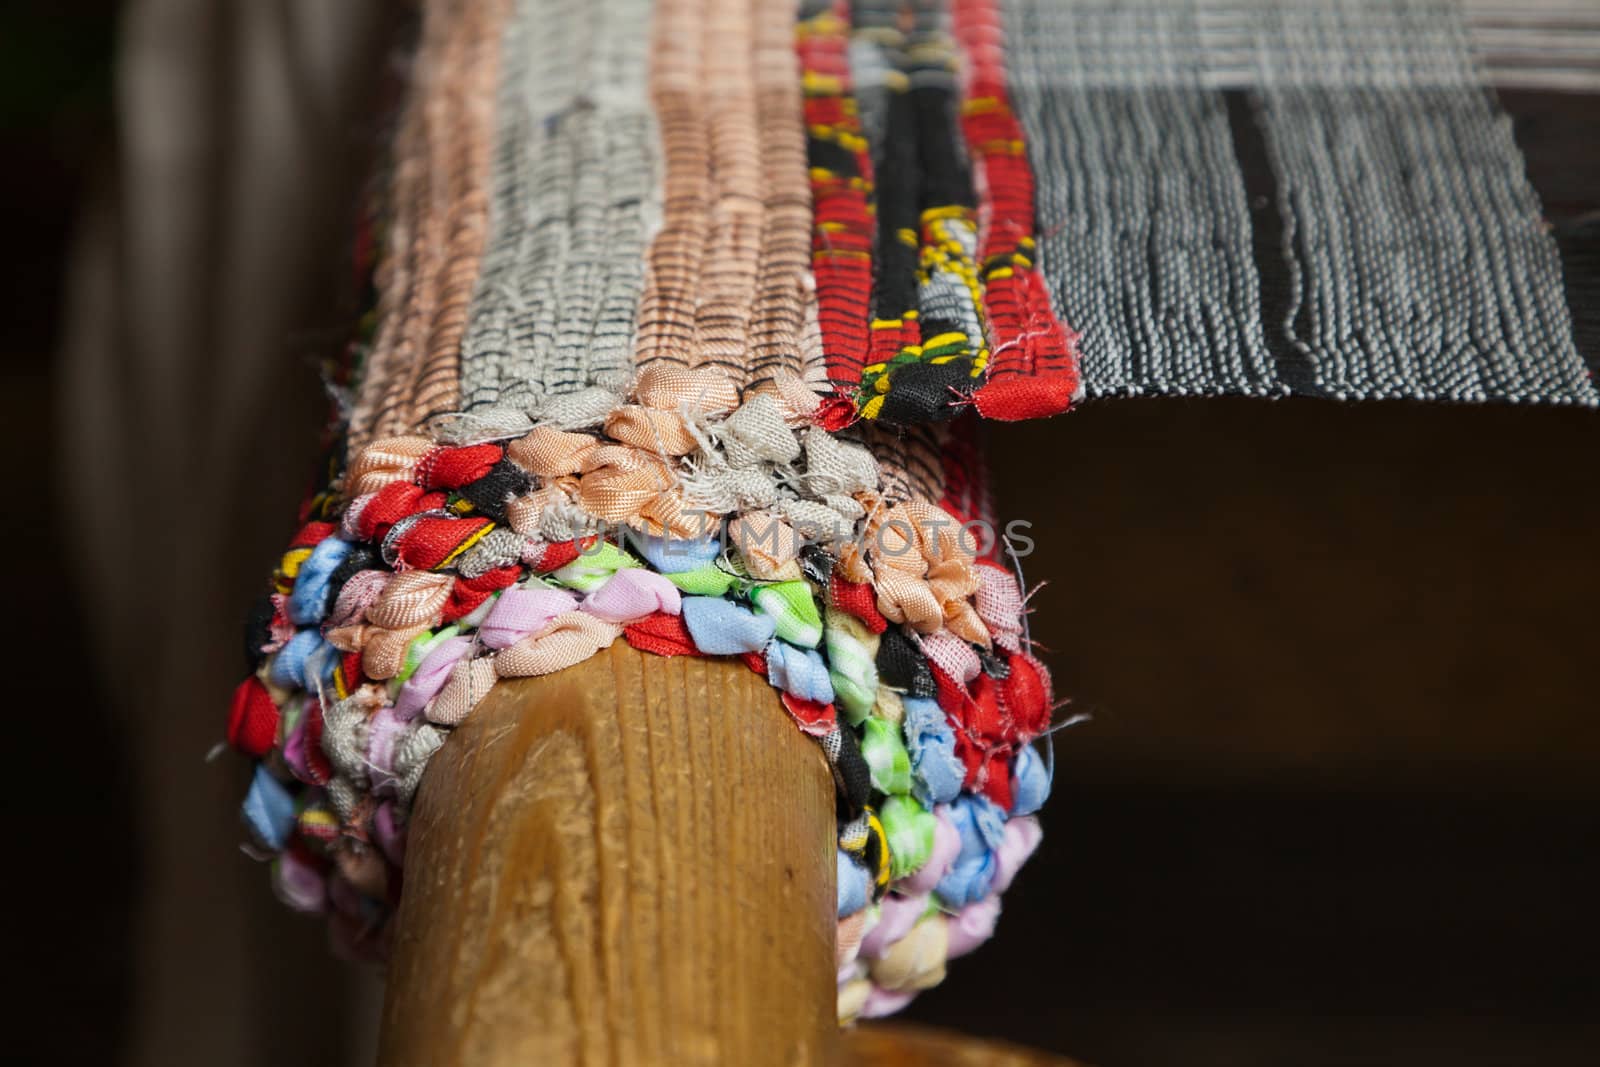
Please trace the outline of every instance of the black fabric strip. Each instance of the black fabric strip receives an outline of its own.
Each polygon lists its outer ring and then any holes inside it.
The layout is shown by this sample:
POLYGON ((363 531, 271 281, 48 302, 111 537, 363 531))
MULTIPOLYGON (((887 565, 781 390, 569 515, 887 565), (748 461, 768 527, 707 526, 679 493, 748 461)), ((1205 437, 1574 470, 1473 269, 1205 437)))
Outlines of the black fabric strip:
POLYGON ((824 169, 836 175, 844 177, 860 177, 855 155, 838 144, 816 137, 808 137, 806 142, 809 166, 824 169))
POLYGON ((890 96, 881 167, 876 177, 878 200, 878 246, 875 260, 874 317, 892 319, 918 308, 917 273, 918 249, 902 241, 899 235, 902 230, 917 233, 919 226, 918 206, 920 170, 918 163, 916 116, 908 93, 893 90, 890 96))
POLYGON ((954 205, 975 207, 973 187, 964 154, 956 140, 955 102, 952 93, 948 87, 923 86, 911 90, 917 125, 917 143, 923 175, 920 206, 923 210, 954 205))
POLYGON ((1243 179, 1252 230, 1252 253, 1259 277, 1263 337, 1282 381, 1295 393, 1319 396, 1309 359, 1292 345, 1291 331, 1285 328, 1293 301, 1293 278, 1285 249, 1285 229, 1280 207, 1279 190, 1257 114, 1261 102, 1253 93, 1243 90, 1223 91, 1234 151, 1243 179))

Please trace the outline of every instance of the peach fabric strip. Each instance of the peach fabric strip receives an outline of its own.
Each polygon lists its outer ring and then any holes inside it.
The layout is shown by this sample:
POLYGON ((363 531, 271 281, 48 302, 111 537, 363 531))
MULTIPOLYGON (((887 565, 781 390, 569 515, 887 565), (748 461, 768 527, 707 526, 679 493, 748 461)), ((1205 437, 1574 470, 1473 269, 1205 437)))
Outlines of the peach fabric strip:
POLYGON ((655 105, 664 164, 663 221, 648 251, 645 288, 641 300, 635 346, 635 363, 642 367, 661 361, 689 366, 695 338, 695 289, 705 245, 711 184, 704 131, 704 98, 700 59, 703 31, 702 4, 697 0, 663 0, 657 9, 652 44, 651 96, 655 105))
POLYGON ((757 116, 763 172, 763 225, 757 298, 750 327, 750 358, 745 380, 746 391, 775 391, 774 371, 803 374, 802 342, 810 272, 811 204, 798 61, 794 46, 797 5, 773 0, 751 0, 754 13, 754 56, 757 116))
POLYGON ((419 371, 404 429, 416 428, 430 415, 458 408, 460 396, 460 353, 470 300, 484 251, 488 227, 490 158, 503 29, 509 19, 511 0, 474 0, 468 21, 470 34, 465 53, 466 77, 452 82, 451 121, 458 131, 448 157, 440 161, 448 168, 448 188, 452 204, 437 301, 427 339, 426 354, 419 371))
POLYGON ((353 455, 368 439, 416 430, 429 415, 452 409, 459 404, 460 349, 468 304, 484 250, 488 218, 488 177, 502 29, 509 14, 509 0, 460 0, 427 7, 414 72, 415 83, 397 142, 391 197, 395 222, 378 278, 380 327, 352 417, 350 450, 353 455))
POLYGON ((662 362, 716 370, 740 390, 775 391, 775 372, 802 373, 809 271, 810 207, 798 74, 792 44, 795 4, 765 0, 667 0, 658 8, 651 87, 659 121, 666 169, 663 226, 651 244, 636 347, 636 362, 640 367, 662 362))
POLYGON ((761 142, 758 134, 752 63, 753 23, 750 0, 705 0, 699 93, 711 104, 706 110, 704 140, 710 172, 709 232, 695 291, 697 295, 694 347, 689 365, 719 367, 734 384, 742 386, 748 357, 749 328, 759 266, 763 212, 761 142))
POLYGON ((401 313, 411 289, 419 203, 426 196, 426 170, 423 159, 424 97, 437 79, 450 21, 444 17, 447 5, 442 4, 425 15, 411 67, 412 82, 408 102, 401 115, 392 151, 391 172, 383 195, 390 223, 375 271, 377 332, 364 361, 349 423, 347 456, 358 456, 372 436, 390 382, 396 375, 395 358, 401 313))
POLYGON ((438 109, 454 63, 459 61, 459 43, 463 33, 462 4, 473 0, 458 0, 424 12, 423 49, 414 62, 414 80, 404 125, 404 142, 397 150, 394 210, 407 219, 403 243, 397 239, 388 252, 401 266, 396 272, 399 284, 389 308, 379 307, 383 325, 369 362, 373 369, 363 383, 378 393, 371 419, 371 432, 378 437, 405 432, 396 415, 411 387, 430 302, 429 297, 443 239, 443 193, 440 176, 433 166, 434 140, 440 136, 438 109))

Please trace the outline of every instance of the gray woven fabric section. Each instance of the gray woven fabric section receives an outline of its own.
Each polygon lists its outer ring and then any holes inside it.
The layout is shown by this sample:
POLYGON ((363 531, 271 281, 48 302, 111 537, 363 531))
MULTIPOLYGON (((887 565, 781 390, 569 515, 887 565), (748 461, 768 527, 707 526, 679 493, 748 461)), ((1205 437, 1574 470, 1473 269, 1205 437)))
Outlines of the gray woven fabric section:
POLYGON ((1203 52, 1182 45, 1201 37, 1195 5, 1152 0, 1063 4, 1045 0, 1004 0, 1010 90, 1027 135, 1036 179, 1041 268, 1052 288, 1057 313, 1079 333, 1083 377, 1088 397, 1152 394, 1281 393, 1262 334, 1259 286, 1251 255, 1251 229, 1222 96, 1202 89, 1203 52))
POLYGON ((536 414, 547 397, 624 380, 631 367, 636 308, 643 283, 643 253, 661 213, 657 134, 647 92, 651 6, 648 0, 518 0, 514 22, 507 36, 497 126, 489 243, 472 305, 462 360, 462 398, 466 411, 498 406, 536 414))
POLYGON ((1595 404, 1599 399, 1574 345, 1556 254, 1508 127, 1483 87, 1458 5, 1431 0, 1085 0, 1003 0, 1012 92, 1028 136, 1038 184, 1041 264, 1063 318, 1079 330, 1088 395, 1306 392, 1343 398, 1399 397, 1595 404), (1259 281, 1241 175, 1220 86, 1250 87, 1277 190, 1284 241, 1269 269, 1289 286, 1288 312, 1263 328, 1259 281))
POLYGON ((1385 0, 1343 0, 1339 3, 1262 9, 1256 21, 1263 127, 1278 183, 1293 297, 1284 328, 1308 364, 1316 390, 1339 398, 1404 397, 1462 401, 1500 400, 1595 404, 1598 398, 1575 346, 1554 240, 1548 235, 1507 119, 1497 113, 1472 64, 1465 26, 1454 4, 1385 0))

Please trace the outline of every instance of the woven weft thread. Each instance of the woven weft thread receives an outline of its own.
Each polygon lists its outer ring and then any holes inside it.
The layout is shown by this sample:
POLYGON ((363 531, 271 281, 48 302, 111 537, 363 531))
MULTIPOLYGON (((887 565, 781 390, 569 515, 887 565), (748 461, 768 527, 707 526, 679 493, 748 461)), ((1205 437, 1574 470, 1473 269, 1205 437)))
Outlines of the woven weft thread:
POLYGON ((1010 81, 1037 164, 1042 266, 1063 315, 1083 331, 1082 369, 1089 396, 1307 393, 1342 398, 1400 397, 1593 404, 1600 402, 1573 344, 1556 254, 1509 131, 1473 65, 1457 4, 1379 0, 1300 0, 1276 5, 1239 0, 1109 0, 1065 7, 1040 0, 1000 0, 1011 57, 1010 81), (1251 85, 1278 190, 1291 303, 1285 321, 1264 321, 1243 177, 1231 141, 1223 85, 1251 85))
POLYGON ((1035 228, 1035 186, 1024 133, 1007 91, 1004 30, 995 0, 954 0, 951 25, 961 50, 962 99, 961 127, 972 162, 978 196, 979 258, 991 353, 987 380, 974 396, 974 405, 984 417, 1009 421, 1053 415, 1065 410, 1083 395, 1078 360, 1078 335, 1055 315, 1048 289, 1038 270, 1035 228))
MULTIPOLYGON (((813 216, 812 263, 826 378, 841 390, 853 390, 859 383, 867 355, 872 279, 873 212, 872 159, 864 134, 849 58, 848 0, 802 0, 797 39, 805 96, 804 113, 813 216)), ((854 402, 847 399, 841 407, 847 418, 854 415, 854 402)))
POLYGON ((1039 189, 1040 263, 1063 316, 1081 331, 1080 362, 1088 397, 1153 393, 1188 395, 1225 392, 1268 395, 1281 392, 1262 334, 1259 286, 1252 261, 1249 219, 1222 98, 1202 89, 1197 58, 1171 49, 1170 42, 1193 33, 1194 5, 1142 0, 1065 6, 1032 0, 1001 0, 1010 55, 1009 82, 1029 138, 1039 189))
POLYGON ((1308 42, 1273 58, 1257 50, 1263 128, 1278 181, 1294 297, 1283 327, 1310 365, 1316 391, 1338 398, 1408 397, 1458 401, 1506 400, 1596 405, 1600 400, 1575 346, 1558 257, 1505 117, 1498 113, 1473 64, 1456 4, 1346 0, 1317 8, 1288 7, 1263 13, 1260 32, 1271 41, 1308 42))
POLYGON ((661 215, 657 129, 646 91, 651 19, 647 0, 519 0, 505 45, 492 182, 491 236, 473 299, 462 360, 463 408, 469 412, 498 407, 533 414, 545 400, 603 383, 620 384, 631 368, 636 309, 643 284, 643 250, 661 215))
POLYGON ((665 362, 693 368, 718 367, 739 390, 771 391, 776 370, 799 374, 804 366, 802 343, 809 287, 807 238, 809 210, 798 76, 792 45, 795 11, 790 5, 749 3, 744 0, 670 0, 658 6, 650 86, 661 127, 665 168, 665 218, 648 254, 647 278, 638 318, 637 366, 665 362))
POLYGON ((562 671, 621 639, 651 654, 736 656, 765 677, 826 756, 838 789, 838 1011, 842 1021, 894 1012, 993 932, 1003 892, 1035 846, 1051 773, 1030 743, 1050 728, 1053 686, 1027 639, 1026 597, 999 544, 977 433, 978 421, 1054 414, 1088 393, 1285 393, 1596 402, 1573 347, 1554 254, 1506 126, 1483 95, 1454 6, 1428 3, 1099 0, 1066 8, 1027 0, 661 0, 435 0, 425 5, 408 100, 362 242, 376 304, 349 350, 356 386, 347 429, 246 631, 251 674, 235 692, 227 739, 256 763, 242 817, 290 906, 327 915, 346 952, 381 956, 398 892, 409 808, 429 758, 499 680, 562 671), (1261 149, 1273 172, 1291 297, 1281 322, 1267 319, 1240 159, 1239 113, 1216 89, 1242 80, 1253 89, 1261 149))
POLYGON ((351 420, 351 445, 418 426, 429 414, 459 406, 460 346, 470 296, 487 235, 489 204, 487 183, 501 43, 510 0, 463 0, 426 8, 414 70, 415 82, 395 146, 389 195, 394 227, 385 244, 392 250, 379 273, 380 323, 351 420))

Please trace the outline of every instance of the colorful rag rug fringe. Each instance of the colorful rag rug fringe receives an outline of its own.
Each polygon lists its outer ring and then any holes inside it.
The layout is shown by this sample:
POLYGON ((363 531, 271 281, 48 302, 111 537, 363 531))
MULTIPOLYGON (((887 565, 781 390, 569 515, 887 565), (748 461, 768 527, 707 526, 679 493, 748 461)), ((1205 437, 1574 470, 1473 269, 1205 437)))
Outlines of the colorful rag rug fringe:
POLYGON ((401 887, 408 811, 430 757, 500 679, 553 674, 620 640, 653 654, 738 657, 769 680, 799 728, 819 741, 835 774, 839 808, 839 1013, 842 1020, 893 1012, 991 934, 1003 892, 1036 845, 1051 774, 1031 743, 1050 728, 1051 676, 1029 649, 1023 592, 995 534, 974 423, 1060 412, 1080 392, 1071 331, 1055 319, 1032 257, 1032 176, 1006 92, 990 1, 786 5, 765 0, 444 0, 424 6, 407 100, 361 242, 374 310, 330 380, 341 403, 328 470, 251 621, 245 644, 252 672, 234 694, 227 739, 256 764, 242 815, 285 903, 329 917, 337 942, 353 956, 382 956, 401 887))

